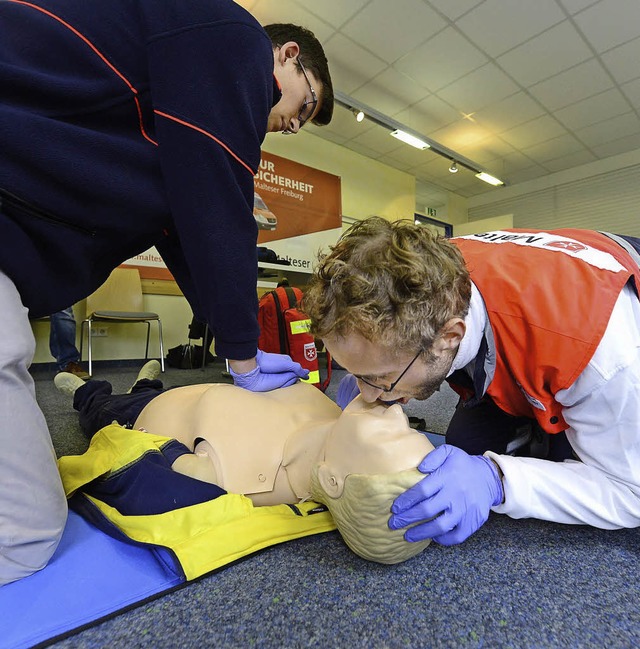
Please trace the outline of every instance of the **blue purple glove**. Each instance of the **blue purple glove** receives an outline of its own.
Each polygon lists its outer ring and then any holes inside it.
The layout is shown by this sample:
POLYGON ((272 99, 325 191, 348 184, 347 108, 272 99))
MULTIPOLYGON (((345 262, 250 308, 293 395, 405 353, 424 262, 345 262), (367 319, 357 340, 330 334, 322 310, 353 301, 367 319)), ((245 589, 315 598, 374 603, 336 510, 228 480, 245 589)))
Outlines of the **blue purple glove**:
POLYGON ((443 545, 454 545, 464 541, 481 527, 487 520, 491 507, 503 502, 504 491, 497 467, 491 460, 483 456, 470 455, 456 447, 444 444, 427 455, 418 467, 419 471, 429 474, 418 483, 396 498, 391 508, 392 515, 389 520, 389 527, 394 530, 413 525, 403 536, 408 541, 417 541, 430 538, 443 545))
POLYGON ((357 384, 357 380, 355 376, 351 374, 346 374, 339 383, 336 395, 336 403, 343 411, 349 403, 361 392, 357 384))
POLYGON ((230 373, 234 380, 235 385, 254 392, 264 392, 292 385, 297 382, 299 378, 308 379, 309 371, 293 360, 287 355, 282 354, 268 353, 258 350, 256 357, 257 367, 246 373, 235 373, 230 367, 230 373))

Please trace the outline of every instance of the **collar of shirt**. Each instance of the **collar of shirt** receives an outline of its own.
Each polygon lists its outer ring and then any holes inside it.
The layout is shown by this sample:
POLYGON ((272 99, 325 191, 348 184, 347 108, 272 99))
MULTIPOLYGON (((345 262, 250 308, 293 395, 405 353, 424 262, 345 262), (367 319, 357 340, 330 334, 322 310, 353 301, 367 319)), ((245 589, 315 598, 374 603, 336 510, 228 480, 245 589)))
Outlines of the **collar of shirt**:
POLYGON ((487 321, 487 314, 483 299, 478 289, 472 281, 471 286, 471 299, 468 313, 465 318, 466 332, 460 344, 448 375, 449 376, 458 369, 463 369, 474 361, 479 351, 480 345, 487 321))

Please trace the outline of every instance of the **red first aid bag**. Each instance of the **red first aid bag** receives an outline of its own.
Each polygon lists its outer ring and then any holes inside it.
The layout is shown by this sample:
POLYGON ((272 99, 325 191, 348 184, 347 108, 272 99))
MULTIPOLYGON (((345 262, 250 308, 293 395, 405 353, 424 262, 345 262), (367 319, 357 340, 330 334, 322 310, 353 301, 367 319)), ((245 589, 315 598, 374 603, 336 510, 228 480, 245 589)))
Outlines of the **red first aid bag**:
POLYGON ((280 286, 273 290, 263 295, 259 302, 258 320, 260 328, 260 337, 257 346, 264 352, 287 354, 304 368, 309 370, 309 377, 305 382, 311 383, 323 391, 328 387, 331 376, 331 362, 327 351, 327 377, 321 382, 318 355, 313 335, 310 332, 310 318, 297 308, 304 294, 298 287, 280 286))

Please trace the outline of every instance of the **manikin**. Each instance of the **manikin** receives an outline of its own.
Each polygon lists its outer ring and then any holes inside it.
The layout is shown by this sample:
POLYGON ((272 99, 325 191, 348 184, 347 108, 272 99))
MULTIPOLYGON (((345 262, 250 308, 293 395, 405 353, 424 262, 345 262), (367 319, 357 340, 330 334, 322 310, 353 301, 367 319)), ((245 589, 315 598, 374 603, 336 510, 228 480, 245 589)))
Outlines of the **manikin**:
MULTIPOLYGON (((176 388, 158 393, 144 407, 133 424, 133 428, 178 440, 193 452, 179 456, 172 464, 173 470, 221 487, 229 492, 247 495, 257 506, 299 502, 309 498, 324 503, 329 509, 346 543, 361 557, 384 563, 397 563, 417 554, 428 545, 429 539, 420 544, 405 542, 402 531, 391 531, 387 525, 393 499, 421 478, 416 466, 433 447, 426 436, 411 429, 400 406, 370 405, 357 397, 344 411, 312 385, 299 383, 289 387, 257 394, 228 384, 204 384, 176 388)), ((127 399, 129 395, 113 396, 109 412, 116 412, 114 399, 127 399)))

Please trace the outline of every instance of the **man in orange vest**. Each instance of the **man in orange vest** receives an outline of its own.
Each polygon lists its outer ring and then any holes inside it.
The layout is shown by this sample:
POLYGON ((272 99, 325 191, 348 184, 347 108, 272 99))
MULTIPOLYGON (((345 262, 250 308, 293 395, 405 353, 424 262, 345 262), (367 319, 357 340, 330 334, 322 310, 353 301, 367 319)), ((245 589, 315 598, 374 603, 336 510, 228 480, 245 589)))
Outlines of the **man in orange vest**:
POLYGON ((303 307, 333 358, 352 375, 338 393, 345 403, 358 391, 366 401, 407 402, 410 398, 427 399, 446 379, 461 396, 444 444, 424 459, 418 468, 427 477, 395 500, 389 524, 393 530, 411 526, 405 533, 406 540, 432 538, 445 546, 463 542, 487 520, 490 510, 516 518, 527 517, 611 529, 640 526, 640 280, 638 239, 584 230, 504 230, 446 240, 409 221, 390 222, 375 217, 355 224, 321 261, 306 292, 303 307))

